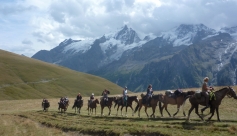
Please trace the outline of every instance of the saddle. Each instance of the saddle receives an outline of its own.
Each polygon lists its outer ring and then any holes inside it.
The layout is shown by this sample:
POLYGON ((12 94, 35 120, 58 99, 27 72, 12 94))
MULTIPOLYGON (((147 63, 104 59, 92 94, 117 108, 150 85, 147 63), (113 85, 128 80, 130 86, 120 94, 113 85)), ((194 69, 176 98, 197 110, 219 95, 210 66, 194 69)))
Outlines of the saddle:
POLYGON ((182 94, 182 90, 178 89, 173 92, 172 90, 167 90, 165 91, 165 95, 172 98, 176 98, 180 96, 182 94))
POLYGON ((174 97, 175 95, 173 91, 171 90, 166 90, 165 93, 166 96, 170 97, 174 97))
MULTIPOLYGON (((201 90, 197 90, 194 95, 196 98, 196 99, 200 99, 205 98, 201 93, 201 90)), ((209 100, 211 101, 212 100, 216 100, 216 97, 214 92, 212 91, 210 91, 209 94, 209 100)))

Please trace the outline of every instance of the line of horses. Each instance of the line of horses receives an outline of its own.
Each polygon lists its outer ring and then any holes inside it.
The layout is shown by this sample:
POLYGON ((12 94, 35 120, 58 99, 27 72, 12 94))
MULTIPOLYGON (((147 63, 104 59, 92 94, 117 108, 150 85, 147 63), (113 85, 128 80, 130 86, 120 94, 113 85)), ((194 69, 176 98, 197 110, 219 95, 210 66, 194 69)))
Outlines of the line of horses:
MULTIPOLYGON (((115 109, 117 105, 117 111, 116 116, 118 116, 119 107, 121 111, 121 116, 124 116, 122 111, 125 106, 126 110, 125 116, 127 116, 127 109, 129 106, 132 110, 132 117, 137 111, 140 118, 140 111, 142 107, 145 107, 145 112, 148 118, 149 117, 155 117, 155 111, 158 104, 160 112, 160 113, 163 118, 163 110, 164 108, 170 117, 172 117, 167 108, 169 104, 173 105, 177 105, 177 111, 172 116, 176 116, 182 106, 183 111, 183 115, 186 116, 184 109, 184 106, 187 99, 189 99, 190 105, 191 103, 191 107, 189 110, 187 120, 190 120, 190 115, 194 108, 195 109, 195 113, 202 119, 200 120, 204 120, 202 116, 200 115, 198 111, 199 105, 205 106, 206 105, 205 101, 205 97, 199 96, 201 95, 194 91, 186 91, 188 92, 183 92, 177 96, 178 95, 170 94, 172 95, 164 94, 159 94, 153 95, 150 101, 149 105, 145 102, 144 101, 145 95, 141 94, 141 98, 139 100, 138 96, 129 96, 125 105, 123 101, 122 97, 108 97, 108 100, 105 105, 105 101, 101 98, 101 100, 97 99, 96 99, 91 102, 90 103, 88 99, 88 115, 92 115, 93 114, 93 110, 95 110, 95 114, 96 116, 96 112, 97 104, 100 104, 101 108, 101 116, 104 116, 103 109, 108 106, 109 111, 108 115, 111 115, 111 108, 114 102, 114 107, 115 109), (149 116, 146 109, 151 107, 152 109, 152 114, 149 116), (132 106, 133 102, 137 103, 135 110, 132 106)), ((215 92, 214 91, 215 98, 214 100, 210 100, 210 110, 211 116, 207 119, 209 120, 211 119, 215 112, 216 110, 217 116, 217 120, 220 121, 219 114, 219 104, 220 106, 222 100, 225 96, 232 97, 237 100, 237 97, 235 91, 230 87, 225 87, 215 92)), ((74 104, 72 108, 75 108, 75 112, 78 112, 80 115, 80 110, 83 105, 83 101, 79 102, 81 103, 76 103, 76 105, 74 104)), ((69 105, 65 106, 62 106, 61 109, 64 109, 64 113, 69 105)), ((205 108, 200 111, 203 113, 206 108, 205 108)))

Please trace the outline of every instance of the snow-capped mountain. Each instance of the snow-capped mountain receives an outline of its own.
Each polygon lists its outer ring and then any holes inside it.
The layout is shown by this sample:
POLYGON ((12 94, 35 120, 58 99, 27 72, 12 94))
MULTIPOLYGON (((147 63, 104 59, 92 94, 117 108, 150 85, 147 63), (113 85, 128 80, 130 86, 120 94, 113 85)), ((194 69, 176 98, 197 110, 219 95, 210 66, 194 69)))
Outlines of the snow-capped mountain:
POLYGON ((166 32, 162 32, 160 36, 161 37, 162 37, 173 44, 173 46, 188 45, 192 44, 201 39, 207 37, 205 36, 213 35, 217 33, 214 29, 209 28, 202 24, 193 25, 189 25, 183 24, 179 26, 174 28, 171 30, 166 32))
POLYGON ((231 28, 225 27, 220 29, 220 32, 224 33, 228 33, 233 37, 236 39, 237 39, 237 26, 233 27, 229 27, 231 28))
POLYGON ((133 29, 125 26, 118 30, 104 35, 98 39, 78 40, 67 39, 62 42, 56 47, 49 51, 40 51, 31 57, 33 58, 67 67, 74 70, 94 74, 108 79, 109 80, 122 86, 129 85, 132 90, 138 91, 146 88, 147 84, 152 83, 158 89, 163 89, 172 86, 171 88, 194 87, 198 87, 202 81, 202 76, 207 76, 212 77, 212 84, 214 85, 230 83, 235 84, 237 80, 233 75, 237 75, 235 72, 237 67, 234 63, 237 57, 233 57, 237 54, 236 41, 232 38, 236 33, 236 27, 228 28, 223 28, 219 31, 209 28, 202 24, 192 25, 183 24, 166 32, 162 32, 160 36, 154 36, 154 34, 150 34, 141 40, 133 29), (222 75, 226 73, 225 68, 228 66, 232 76, 228 76, 231 80, 226 79, 227 77, 222 75), (229 66, 230 62, 233 66, 229 66), (184 74, 188 72, 191 74, 184 74), (176 82, 177 78, 180 80, 176 82), (203 54, 204 52, 209 55, 203 54))

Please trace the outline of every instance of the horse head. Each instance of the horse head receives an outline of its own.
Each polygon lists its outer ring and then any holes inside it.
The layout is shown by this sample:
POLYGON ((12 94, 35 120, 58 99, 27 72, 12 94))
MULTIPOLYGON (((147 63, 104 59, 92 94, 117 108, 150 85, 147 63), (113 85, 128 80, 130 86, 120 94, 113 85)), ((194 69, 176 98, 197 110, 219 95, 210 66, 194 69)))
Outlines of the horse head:
POLYGON ((233 88, 229 86, 228 85, 229 92, 228 90, 227 95, 229 98, 234 97, 232 98, 237 99, 237 96, 233 88))
POLYGON ((98 104, 99 104, 99 100, 97 99, 95 99, 95 103, 98 104))
POLYGON ((136 96, 135 101, 137 104, 139 101, 138 96, 136 96))

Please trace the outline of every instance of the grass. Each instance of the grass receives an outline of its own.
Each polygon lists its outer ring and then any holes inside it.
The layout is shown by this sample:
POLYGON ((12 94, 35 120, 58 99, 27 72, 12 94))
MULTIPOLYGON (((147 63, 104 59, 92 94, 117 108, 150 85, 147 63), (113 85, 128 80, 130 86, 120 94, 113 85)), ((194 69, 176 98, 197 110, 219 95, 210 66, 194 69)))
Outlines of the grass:
MULTIPOLYGON (((119 110, 117 117, 117 113, 116 109, 112 108, 111 116, 108 116, 108 108, 103 109, 105 116, 101 116, 101 110, 99 104, 97 108, 97 115, 88 115, 87 106, 87 101, 88 97, 84 97, 84 105, 81 110, 81 114, 75 113, 74 109, 70 109, 75 98, 69 98, 70 104, 68 109, 65 114, 61 114, 57 109, 57 102, 60 100, 55 98, 49 99, 50 105, 48 112, 43 112, 41 108, 41 99, 21 100, 10 100, 0 101, 0 105, 1 111, 0 110, 1 119, 0 123, 4 125, 0 126, 6 129, 0 129, 0 134, 6 135, 10 134, 15 135, 31 135, 29 134, 38 135, 152 135, 187 136, 191 135, 206 136, 233 135, 237 135, 237 116, 236 118, 237 106, 233 98, 224 98, 220 107, 220 119, 223 121, 218 123, 216 113, 210 122, 202 122, 197 116, 194 111, 191 114, 191 121, 187 122, 185 117, 183 117, 181 110, 176 117, 169 117, 165 110, 163 113, 165 117, 161 117, 157 106, 156 113, 156 118, 147 118, 144 111, 144 106, 141 110, 141 118, 138 118, 137 113, 132 117, 132 110, 128 109, 127 117, 121 115, 119 110), (20 126, 22 127, 20 133, 17 128, 20 126), (31 128, 27 129, 28 125, 31 128)), ((176 110, 176 105, 169 105, 168 110, 172 115, 176 110)), ((190 104, 187 100, 185 107, 186 115, 190 107, 190 104)), ((148 110, 149 115, 152 113, 150 107, 148 110)), ((140 95, 140 93, 135 93, 129 95, 140 95)), ((154 93, 165 93, 160 91, 154 93)), ((208 115, 204 117, 206 119, 210 116, 208 115)), ((95 97, 99 99, 100 95, 95 97)), ((205 115, 209 112, 207 111, 205 111, 205 115)), ((125 109, 122 113, 125 114, 125 109)), ((132 106, 135 107, 136 103, 132 106)))
POLYGON ((123 88, 103 78, 84 73, 71 70, 67 68, 47 63, 37 60, 23 56, 22 56, 1 50, 0 51, 0 100, 6 100, 29 99, 54 98, 58 98, 62 96, 74 97, 76 95, 80 92, 84 96, 88 96, 92 93, 100 95, 103 90, 106 89, 110 90, 112 94, 117 94, 121 92, 123 88))

